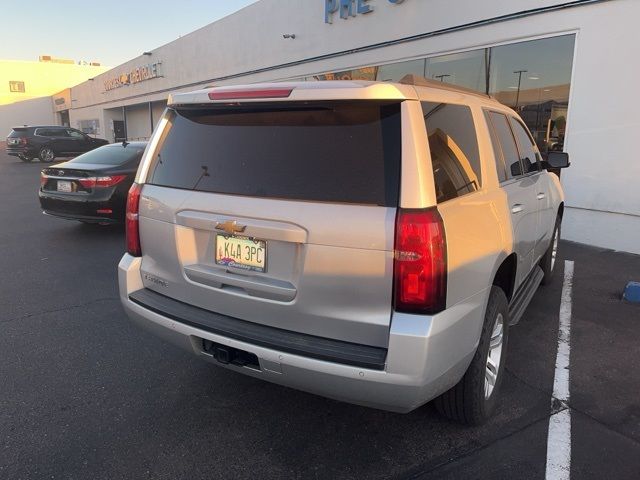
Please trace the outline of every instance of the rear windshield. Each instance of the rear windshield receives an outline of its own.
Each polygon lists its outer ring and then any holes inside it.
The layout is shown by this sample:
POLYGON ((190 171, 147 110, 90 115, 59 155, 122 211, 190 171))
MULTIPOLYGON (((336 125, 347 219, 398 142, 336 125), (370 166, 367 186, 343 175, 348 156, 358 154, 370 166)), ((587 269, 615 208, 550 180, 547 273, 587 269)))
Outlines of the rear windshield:
POLYGON ((401 152, 400 103, 360 102, 287 103, 278 105, 219 107, 198 107, 186 109, 167 110, 168 130, 155 154, 149 184, 183 189, 258 197, 389 206, 397 206, 401 152))
POLYGON ((135 159, 140 159, 145 148, 141 146, 133 146, 129 145, 124 147, 120 144, 116 146, 104 146, 88 152, 69 161, 69 163, 99 164, 112 165, 120 165, 135 159))
POLYGON ((18 129, 13 129, 8 136, 8 138, 12 138, 21 137, 27 136, 27 128, 16 128, 18 129))

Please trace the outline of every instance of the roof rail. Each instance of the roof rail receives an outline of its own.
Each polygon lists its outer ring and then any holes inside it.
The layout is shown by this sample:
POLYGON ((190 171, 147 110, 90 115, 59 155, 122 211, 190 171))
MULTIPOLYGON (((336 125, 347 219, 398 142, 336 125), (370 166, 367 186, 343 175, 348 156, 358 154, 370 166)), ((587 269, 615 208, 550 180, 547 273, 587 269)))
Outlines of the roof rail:
POLYGON ((439 81, 431 80, 421 76, 413 74, 407 74, 398 82, 401 84, 416 86, 428 87, 441 89, 456 92, 475 95, 484 98, 491 98, 489 95, 464 87, 457 86, 452 84, 439 81))

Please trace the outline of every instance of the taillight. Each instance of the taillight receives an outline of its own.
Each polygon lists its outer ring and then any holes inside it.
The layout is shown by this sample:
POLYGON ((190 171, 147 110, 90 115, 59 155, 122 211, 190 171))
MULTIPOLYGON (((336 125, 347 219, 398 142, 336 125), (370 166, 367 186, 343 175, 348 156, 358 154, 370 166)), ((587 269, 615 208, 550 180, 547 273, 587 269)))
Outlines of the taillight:
POLYGON ((447 266, 446 241, 443 221, 438 211, 434 209, 398 209, 396 220, 394 263, 394 307, 396 311, 409 313, 432 314, 442 311, 446 308, 447 266))
POLYGON ((77 180, 84 188, 89 189, 97 187, 100 188, 112 187, 123 181, 126 177, 126 175, 113 175, 115 176, 92 177, 84 178, 77 180))
POLYGON ((140 238, 139 233, 139 206, 141 190, 142 186, 134 182, 129 191, 127 199, 125 223, 127 252, 131 255, 138 257, 142 255, 140 238))

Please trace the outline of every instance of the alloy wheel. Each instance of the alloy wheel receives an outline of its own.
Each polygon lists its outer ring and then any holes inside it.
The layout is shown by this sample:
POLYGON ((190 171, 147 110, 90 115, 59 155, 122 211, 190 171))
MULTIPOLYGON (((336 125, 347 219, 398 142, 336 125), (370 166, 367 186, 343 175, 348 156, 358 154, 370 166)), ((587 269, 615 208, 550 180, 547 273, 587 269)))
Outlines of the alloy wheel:
POLYGON ((500 368, 500 363, 502 359, 502 351, 504 332, 504 318, 501 312, 499 313, 496 318, 491 336, 485 371, 485 378, 484 387, 485 399, 488 399, 491 395, 496 385, 500 368))
POLYGON ((47 147, 40 150, 40 160, 47 163, 52 162, 55 156, 55 155, 52 149, 47 147))
POLYGON ((552 246, 551 263, 551 271, 553 271, 555 266, 558 249, 559 237, 557 228, 554 233, 554 237, 552 246))

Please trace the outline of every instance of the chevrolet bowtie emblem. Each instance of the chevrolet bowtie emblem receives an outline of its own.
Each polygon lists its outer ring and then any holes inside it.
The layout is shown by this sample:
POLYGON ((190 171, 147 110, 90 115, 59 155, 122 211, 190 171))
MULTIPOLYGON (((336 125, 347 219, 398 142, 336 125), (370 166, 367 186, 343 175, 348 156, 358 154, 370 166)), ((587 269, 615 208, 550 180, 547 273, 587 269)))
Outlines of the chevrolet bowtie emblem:
POLYGON ((222 223, 217 223, 215 227, 216 230, 220 230, 230 235, 243 232, 247 229, 245 225, 238 225, 237 221, 233 220, 234 221, 228 220, 222 223))

